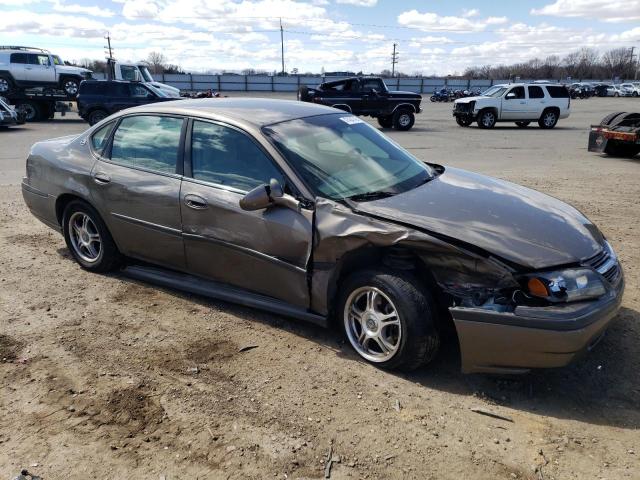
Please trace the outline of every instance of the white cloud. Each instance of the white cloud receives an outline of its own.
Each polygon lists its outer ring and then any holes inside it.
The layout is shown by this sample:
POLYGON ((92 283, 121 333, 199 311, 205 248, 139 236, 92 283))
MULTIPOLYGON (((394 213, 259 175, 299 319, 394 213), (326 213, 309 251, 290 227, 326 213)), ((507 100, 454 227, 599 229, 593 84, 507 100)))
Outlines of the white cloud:
POLYGON ((451 16, 441 16, 432 12, 427 12, 421 13, 414 9, 413 10, 402 12, 398 17, 398 23, 404 26, 416 28, 426 31, 445 31, 455 33, 464 33, 481 32, 489 25, 504 23, 509 20, 505 17, 489 17, 486 19, 471 20, 468 16, 459 17, 451 16))
POLYGON ((463 9, 463 14, 461 15, 465 18, 470 18, 478 16, 480 12, 479 11, 478 9, 463 9))
POLYGON ((636 21, 640 20, 640 0, 556 0, 555 2, 544 6, 539 9, 532 9, 530 13, 533 15, 546 15, 560 17, 578 17, 595 19, 610 22, 615 22, 636 21))
POLYGON ((75 4, 65 4, 58 1, 53 4, 52 8, 54 11, 65 12, 71 14, 84 14, 89 16, 98 17, 111 17, 115 14, 112 10, 98 7, 96 6, 87 6, 75 4))
POLYGON ((378 0, 337 0, 335 1, 339 4, 346 4, 358 6, 368 7, 372 7, 376 5, 378 0))

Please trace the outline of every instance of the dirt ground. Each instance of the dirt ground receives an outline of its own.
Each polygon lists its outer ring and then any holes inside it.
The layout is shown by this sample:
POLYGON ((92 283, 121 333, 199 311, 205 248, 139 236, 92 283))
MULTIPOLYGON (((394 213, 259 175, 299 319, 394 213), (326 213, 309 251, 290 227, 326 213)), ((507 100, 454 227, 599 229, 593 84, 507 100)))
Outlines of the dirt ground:
POLYGON ((500 126, 492 131, 457 128, 450 115, 451 104, 427 104, 412 133, 393 132, 390 136, 421 158, 479 171, 527 185, 572 203, 599 225, 618 253, 626 273, 627 289, 620 314, 602 342, 581 361, 566 368, 513 377, 460 374, 456 345, 446 345, 434 363, 412 374, 386 373, 358 360, 340 334, 265 313, 142 284, 120 275, 96 275, 83 271, 72 261, 61 236, 35 220, 24 207, 18 185, 29 144, 36 140, 83 130, 87 125, 73 118, 0 132, 0 206, 0 479, 10 479, 24 468, 46 480, 139 478, 152 479, 319 479, 329 473, 331 479, 640 479, 640 157, 629 161, 586 153, 588 126, 612 111, 640 110, 640 102, 633 99, 594 99, 573 102, 573 115, 551 131, 500 126), (500 420, 473 412, 477 407, 508 418, 500 420))

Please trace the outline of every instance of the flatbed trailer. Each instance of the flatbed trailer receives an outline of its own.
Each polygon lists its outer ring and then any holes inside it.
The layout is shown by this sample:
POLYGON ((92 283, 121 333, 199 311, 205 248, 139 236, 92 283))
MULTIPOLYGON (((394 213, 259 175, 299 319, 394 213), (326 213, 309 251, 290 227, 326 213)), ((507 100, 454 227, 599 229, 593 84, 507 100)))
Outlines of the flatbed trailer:
POLYGON ((592 152, 603 153, 614 156, 631 157, 640 153, 640 113, 615 112, 609 115, 603 119, 599 125, 592 125, 589 137, 588 151, 592 152))
POLYGON ((31 88, 12 92, 5 95, 9 104, 13 105, 18 109, 24 110, 27 122, 40 121, 54 118, 55 112, 61 112, 63 116, 71 107, 70 103, 75 100, 67 95, 64 91, 50 88, 31 88))

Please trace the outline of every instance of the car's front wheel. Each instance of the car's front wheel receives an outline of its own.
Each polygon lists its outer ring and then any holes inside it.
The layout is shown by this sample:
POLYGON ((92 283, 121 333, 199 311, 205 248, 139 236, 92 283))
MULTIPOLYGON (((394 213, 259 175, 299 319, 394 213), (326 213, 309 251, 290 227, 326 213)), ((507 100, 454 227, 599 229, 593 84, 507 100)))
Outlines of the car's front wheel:
POLYGON ((1 77, 0 75, 0 95, 1 95, 9 93, 12 88, 13 85, 11 79, 7 76, 2 75, 1 77))
POLYGON ((87 118, 90 125, 92 126, 98 123, 110 115, 105 110, 99 109, 91 112, 87 118))
POLYGON ((414 276, 407 272, 380 269, 359 271, 348 277, 341 285, 341 292, 338 309, 347 339, 356 352, 367 361, 383 368, 392 369, 413 370, 433 359, 439 348, 440 338, 435 325, 435 313, 434 302, 429 293, 414 276))
POLYGON ((393 115, 392 120, 394 128, 401 131, 405 131, 410 130, 413 126, 415 122, 415 118, 414 113, 408 110, 397 110, 393 115))
POLYGON ((462 127, 467 127, 471 125, 472 121, 472 119, 464 117, 457 116, 456 119, 457 124, 462 127))
POLYGON ((377 118, 377 120, 380 126, 384 128, 392 128, 393 124, 393 118, 390 116, 381 116, 377 118))
POLYGON ((497 121, 496 115, 494 111, 490 109, 482 110, 478 116, 477 124, 480 128, 489 129, 494 127, 497 121))
POLYGON ((79 79, 72 77, 64 77, 61 81, 61 86, 63 90, 68 96, 72 97, 76 97, 78 93, 80 81, 79 79))
POLYGON ((66 207, 63 214, 63 233, 68 248, 76 261, 85 269, 96 272, 108 272, 117 266, 120 260, 120 254, 106 226, 97 211, 88 204, 82 201, 72 201, 66 207))

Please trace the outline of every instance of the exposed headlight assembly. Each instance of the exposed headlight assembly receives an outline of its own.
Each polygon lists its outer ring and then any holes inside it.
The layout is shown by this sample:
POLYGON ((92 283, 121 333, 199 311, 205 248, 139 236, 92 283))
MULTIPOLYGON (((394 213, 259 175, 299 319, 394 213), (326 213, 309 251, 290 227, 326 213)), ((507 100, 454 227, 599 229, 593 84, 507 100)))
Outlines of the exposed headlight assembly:
POLYGON ((550 302, 556 303, 563 302, 570 302, 598 298, 606 293, 606 289, 598 273, 589 268, 580 268, 559 271, 547 272, 542 272, 526 275, 522 277, 526 292, 530 295, 539 298, 545 299, 550 302))

